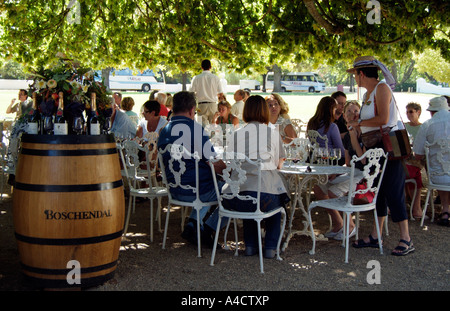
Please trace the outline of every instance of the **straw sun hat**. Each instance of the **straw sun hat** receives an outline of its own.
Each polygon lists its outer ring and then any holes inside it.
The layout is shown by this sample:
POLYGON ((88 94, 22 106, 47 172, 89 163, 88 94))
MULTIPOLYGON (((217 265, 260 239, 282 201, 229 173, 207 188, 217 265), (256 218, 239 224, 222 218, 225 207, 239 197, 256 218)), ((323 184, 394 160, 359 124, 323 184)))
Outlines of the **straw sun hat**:
POLYGON ((349 72, 347 73, 355 74, 357 69, 359 68, 363 68, 374 67, 379 69, 377 70, 381 70, 384 76, 386 82, 393 91, 395 88, 396 83, 395 79, 387 67, 373 56, 360 56, 362 57, 358 57, 354 60, 353 67, 345 71, 349 72))
POLYGON ((357 68, 377 67, 379 71, 380 70, 382 69, 376 64, 373 63, 377 62, 376 58, 372 56, 362 56, 356 58, 353 63, 353 67, 347 70, 345 70, 349 73, 355 73, 357 68))

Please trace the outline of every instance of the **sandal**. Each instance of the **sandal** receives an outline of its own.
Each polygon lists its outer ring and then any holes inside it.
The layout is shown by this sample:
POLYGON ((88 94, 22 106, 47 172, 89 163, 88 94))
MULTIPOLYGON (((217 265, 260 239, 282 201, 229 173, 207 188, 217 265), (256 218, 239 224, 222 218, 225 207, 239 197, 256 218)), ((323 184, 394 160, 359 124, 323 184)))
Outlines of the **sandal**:
POLYGON ((437 224, 443 226, 448 226, 446 227, 450 226, 450 222, 449 217, 450 219, 450 214, 447 212, 445 212, 441 214, 438 221, 437 220, 437 224), (447 215, 447 218, 445 219, 441 218, 445 215, 447 215))
POLYGON ((369 238, 369 242, 365 242, 364 239, 359 239, 355 242, 352 243, 352 246, 356 248, 367 248, 365 247, 379 248, 379 243, 378 239, 374 239, 370 233, 369 238))
POLYGON ((397 256, 404 256, 410 253, 415 251, 415 247, 412 244, 412 240, 411 238, 409 242, 407 241, 402 239, 401 238, 400 243, 403 243, 407 245, 407 247, 401 246, 397 246, 391 253, 392 255, 397 256))

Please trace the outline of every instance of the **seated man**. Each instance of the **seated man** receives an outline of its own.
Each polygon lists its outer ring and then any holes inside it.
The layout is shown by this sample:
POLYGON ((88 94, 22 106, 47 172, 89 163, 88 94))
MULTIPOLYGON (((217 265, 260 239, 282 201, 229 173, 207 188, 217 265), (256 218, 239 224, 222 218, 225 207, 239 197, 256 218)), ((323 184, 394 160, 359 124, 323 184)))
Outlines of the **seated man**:
MULTIPOLYGON (((200 155, 201 159, 199 163, 200 189, 200 200, 206 202, 217 201, 211 170, 208 163, 208 159, 216 154, 213 146, 202 126, 194 121, 194 117, 196 112, 196 101, 194 92, 183 91, 176 93, 173 97, 173 113, 170 122, 161 130, 158 141, 158 149, 163 148, 167 145, 173 143, 181 144, 191 153, 196 152, 200 155)), ((210 206, 205 206, 200 211, 200 220, 197 219, 196 211, 192 210, 189 223, 186 225, 182 237, 195 244, 197 235, 195 229, 197 228, 196 221, 199 221, 202 226, 202 242, 207 245, 213 243, 212 235, 216 228, 218 218, 217 212, 210 216, 204 224, 203 219, 209 211, 210 206)), ((182 177, 182 184, 196 185, 195 179, 194 160, 186 160, 186 171, 182 177)), ((191 202, 195 199, 195 195, 191 190, 175 188, 171 189, 171 193, 174 198, 178 200, 191 202)), ((167 152, 163 155, 163 159, 168 177, 170 183, 171 182, 168 170, 168 162, 171 155, 167 152)), ((225 165, 222 161, 215 162, 215 168, 217 172, 222 171, 225 165)))
MULTIPOLYGON (((413 149, 417 159, 422 160, 424 157, 425 151, 424 147, 426 142, 433 143, 440 138, 446 138, 450 136, 450 116, 449 107, 445 98, 446 97, 437 97, 431 99, 427 110, 431 112, 432 118, 423 123, 418 132, 414 141, 414 145, 413 149)), ((432 182, 439 184, 450 185, 450 176, 447 174, 436 174, 436 171, 442 170, 442 165, 437 162, 436 155, 438 146, 434 145, 430 147, 430 174, 432 182)), ((449 209, 449 204, 450 192, 446 191, 438 191, 441 200, 442 212, 437 223, 444 226, 449 226, 449 220, 450 216, 449 209)), ((444 159, 447 163, 450 159, 444 159)))

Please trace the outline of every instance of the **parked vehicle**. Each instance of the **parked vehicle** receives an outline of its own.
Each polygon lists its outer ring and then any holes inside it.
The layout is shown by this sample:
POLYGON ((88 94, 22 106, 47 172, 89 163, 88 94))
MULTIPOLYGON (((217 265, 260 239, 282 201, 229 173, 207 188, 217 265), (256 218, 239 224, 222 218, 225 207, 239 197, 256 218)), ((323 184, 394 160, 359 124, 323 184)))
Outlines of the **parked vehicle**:
POLYGON ((136 90, 146 92, 148 92, 153 89, 157 89, 160 90, 165 89, 165 84, 157 81, 155 75, 153 71, 148 69, 141 72, 133 73, 132 69, 128 69, 116 70, 111 70, 109 77, 109 88, 112 90, 120 90, 124 91, 129 90, 136 90))
MULTIPOLYGON (((282 92, 291 91, 307 91, 312 93, 317 92, 317 93, 325 90, 325 84, 323 80, 319 76, 317 73, 309 72, 294 72, 292 73, 282 74, 281 79, 281 86, 282 92)), ((274 76, 273 72, 269 72, 266 77, 266 89, 273 89, 274 85, 274 76)))
POLYGON ((240 89, 258 90, 260 90, 260 82, 256 80, 240 80, 240 89))

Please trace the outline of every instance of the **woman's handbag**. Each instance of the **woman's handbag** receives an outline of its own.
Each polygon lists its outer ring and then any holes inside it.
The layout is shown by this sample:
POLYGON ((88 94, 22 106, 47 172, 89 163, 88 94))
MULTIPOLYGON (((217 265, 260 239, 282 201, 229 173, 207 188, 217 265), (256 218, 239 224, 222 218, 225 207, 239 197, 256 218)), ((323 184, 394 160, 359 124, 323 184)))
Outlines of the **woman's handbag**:
POLYGON ((406 129, 399 129, 386 133, 384 133, 382 139, 385 152, 388 152, 388 160, 394 160, 405 159, 409 157, 411 153, 411 147, 407 131, 406 129))
POLYGON ((380 130, 375 130, 364 133, 361 134, 361 139, 364 146, 368 149, 368 148, 372 148, 376 146, 382 142, 384 133, 388 133, 390 130, 390 128, 383 128, 385 129, 380 128, 380 130))
MULTIPOLYGON (((388 153, 388 160, 395 160, 404 159, 409 157, 411 153, 411 147, 407 131, 402 120, 401 121, 402 129, 398 129, 393 131, 392 132, 390 127, 382 128, 380 125, 380 130, 375 130, 361 134, 361 138, 363 143, 366 148, 371 148, 382 142, 384 151, 388 153)), ((374 103, 375 115, 377 114, 376 103, 374 103)), ((398 108, 394 97, 394 102, 398 112, 398 108)))
MULTIPOLYGON (((356 193, 353 200, 353 204, 356 205, 362 205, 372 203, 374 198, 374 193, 370 191, 368 191, 364 193, 356 193)), ((356 191, 360 190, 364 190, 367 189, 367 183, 364 181, 360 181, 356 186, 356 191)))

